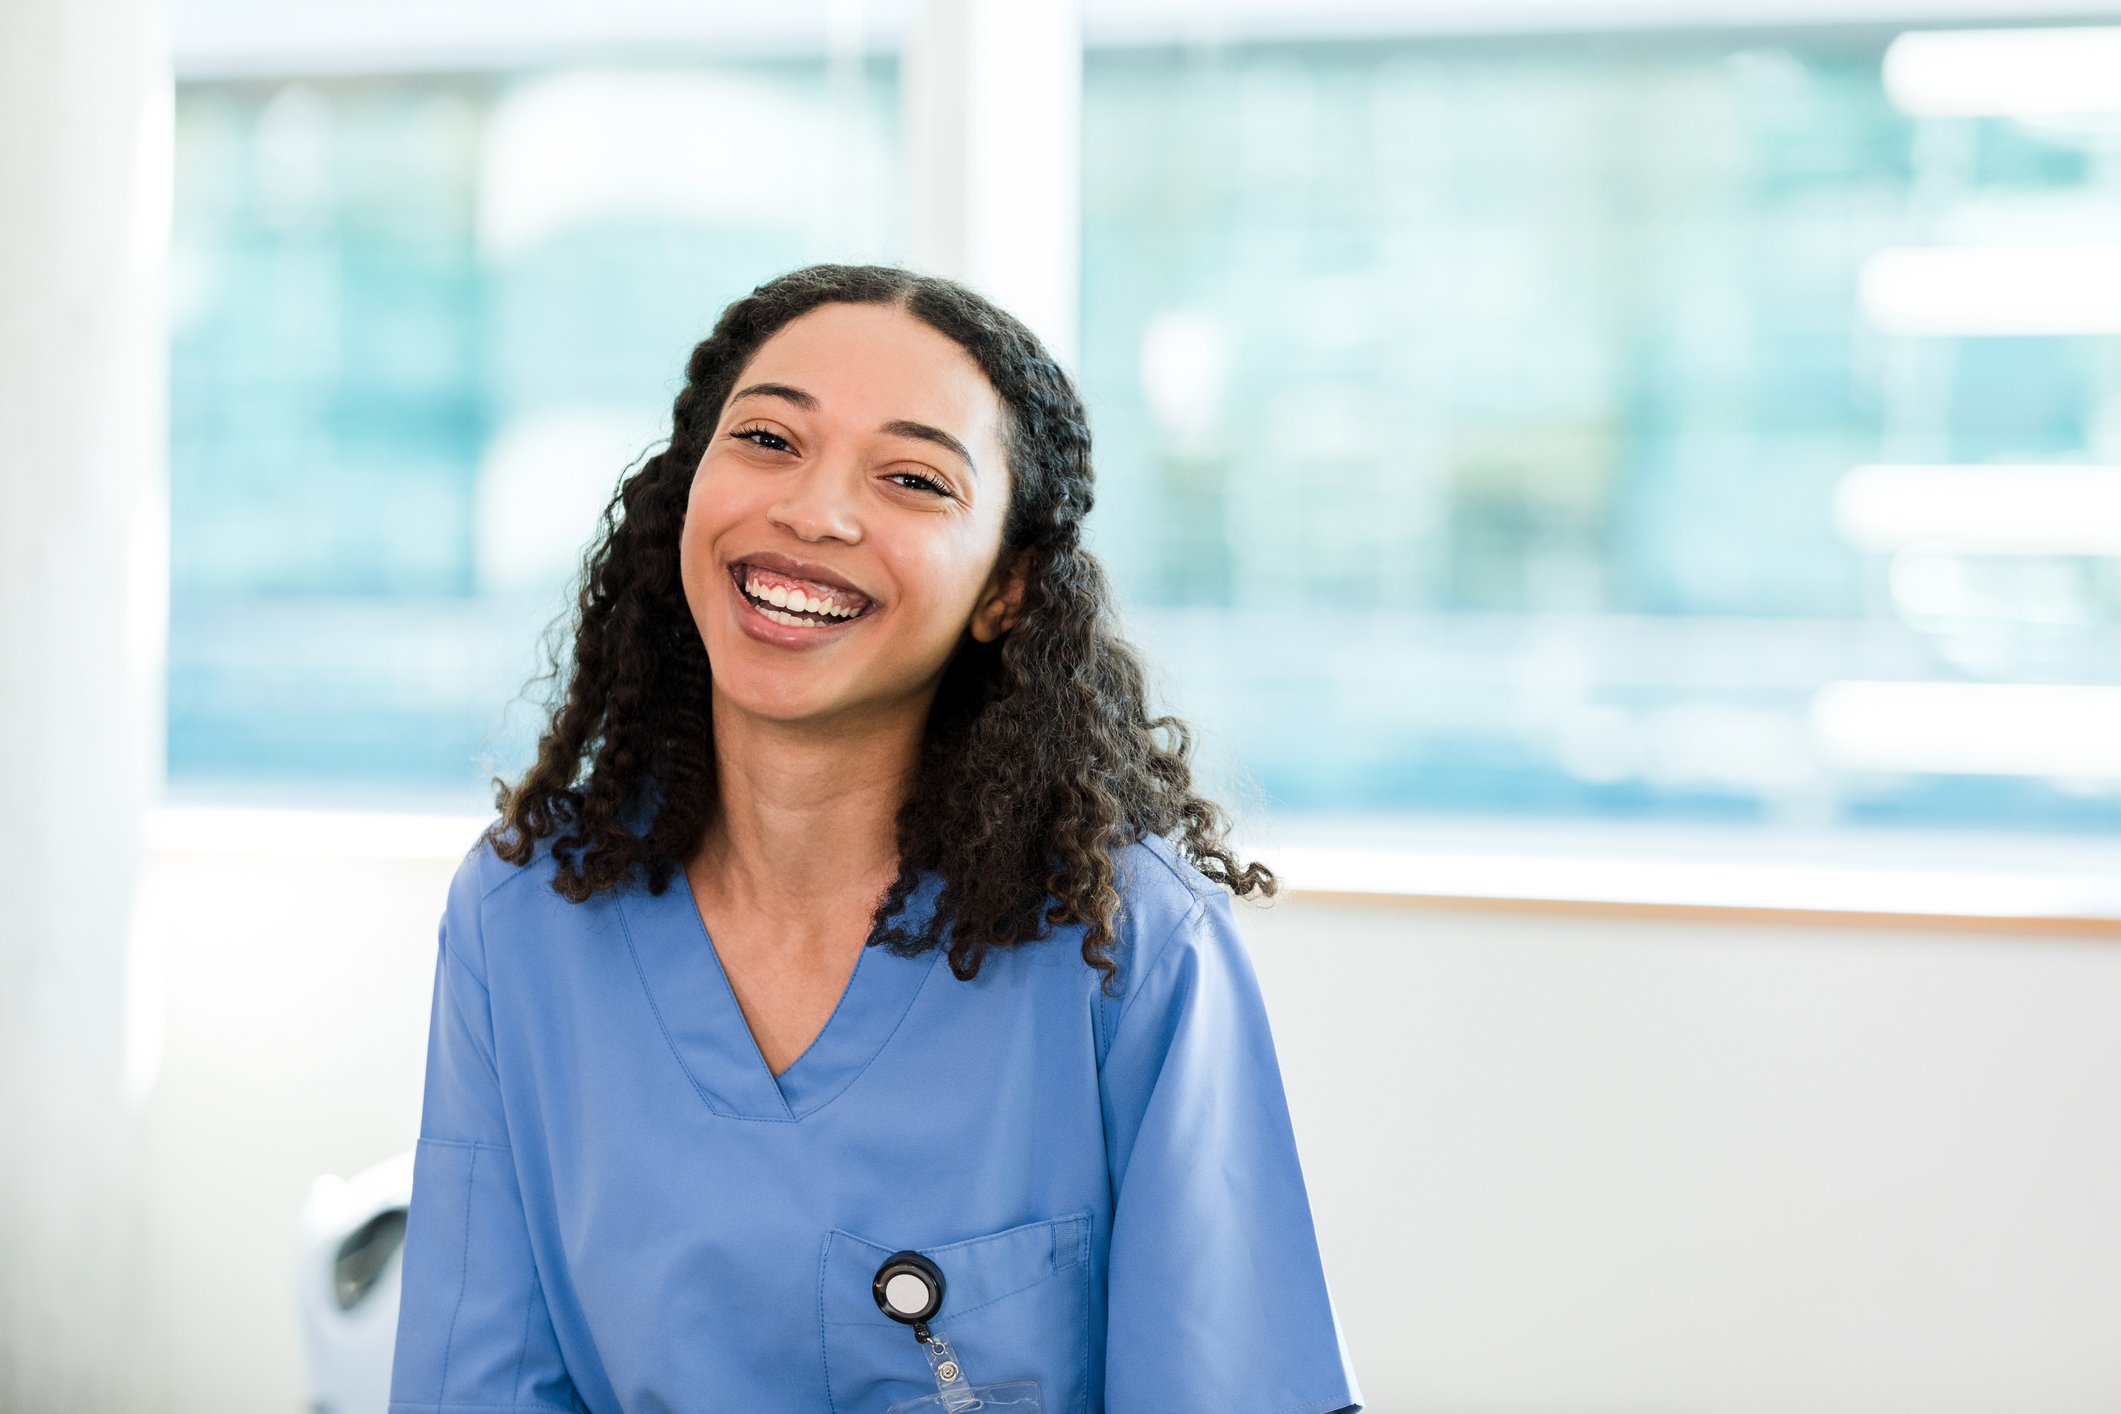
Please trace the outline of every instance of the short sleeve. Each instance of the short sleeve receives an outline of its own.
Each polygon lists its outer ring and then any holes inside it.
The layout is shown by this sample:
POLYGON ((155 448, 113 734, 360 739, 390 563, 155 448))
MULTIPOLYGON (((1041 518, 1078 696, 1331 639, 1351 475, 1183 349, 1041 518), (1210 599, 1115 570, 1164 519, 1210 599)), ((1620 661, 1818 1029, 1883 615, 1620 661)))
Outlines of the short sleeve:
POLYGON ((561 1357, 531 1247, 501 1098, 480 929, 476 852, 458 870, 440 926, 421 1123, 402 1257, 401 1293, 389 1395, 388 1414, 448 1414, 452 1411, 528 1410, 573 1414, 582 1409, 561 1357))
POLYGON ((1199 899, 1159 951, 1149 956, 1121 1006, 1102 1076, 1115 1199, 1110 1243, 1104 1408, 1108 1414, 1325 1414, 1362 1409, 1362 1398, 1329 1293, 1263 998, 1226 894, 1218 890, 1199 899))

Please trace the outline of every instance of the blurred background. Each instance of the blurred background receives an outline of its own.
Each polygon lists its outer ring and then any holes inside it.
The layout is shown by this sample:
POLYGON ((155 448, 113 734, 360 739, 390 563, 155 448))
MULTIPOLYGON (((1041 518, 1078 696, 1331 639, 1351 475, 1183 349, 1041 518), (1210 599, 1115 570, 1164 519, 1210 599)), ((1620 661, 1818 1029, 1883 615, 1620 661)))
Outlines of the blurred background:
POLYGON ((398 1159, 415 1138, 436 927, 447 877, 536 743, 548 640, 612 488, 666 437, 687 354, 730 298, 809 260, 904 262, 971 281, 1033 324, 1080 379, 1094 420, 1099 490, 1089 529, 1168 709, 1197 727, 1200 774, 1286 888, 1244 919, 1274 1020, 1336 1300, 1371 1410, 1397 1412, 2121 1409, 2121 571, 2121 8, 2043 0, 1128 0, 604 1, 0 0, 0 745, 16 896, 0 920, 0 1410, 381 1411, 398 1159))

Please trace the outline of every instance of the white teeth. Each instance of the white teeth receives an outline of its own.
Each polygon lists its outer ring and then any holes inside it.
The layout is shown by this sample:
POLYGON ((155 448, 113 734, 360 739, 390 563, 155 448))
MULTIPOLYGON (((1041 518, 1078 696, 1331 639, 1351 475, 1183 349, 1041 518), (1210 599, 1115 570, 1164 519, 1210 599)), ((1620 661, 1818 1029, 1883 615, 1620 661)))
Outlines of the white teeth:
POLYGON ((762 615, 772 621, 793 627, 814 627, 818 625, 799 619, 790 614, 775 609, 761 607, 759 611, 762 615))
POLYGON ((744 590, 765 617, 794 626, 814 626, 803 620, 792 617, 792 613, 807 613, 848 620, 859 615, 860 610, 838 604, 828 599, 810 595, 800 589, 791 590, 783 586, 763 586, 748 573, 744 577, 744 590), (757 601, 765 601, 778 608, 789 610, 790 614, 777 614, 757 601))

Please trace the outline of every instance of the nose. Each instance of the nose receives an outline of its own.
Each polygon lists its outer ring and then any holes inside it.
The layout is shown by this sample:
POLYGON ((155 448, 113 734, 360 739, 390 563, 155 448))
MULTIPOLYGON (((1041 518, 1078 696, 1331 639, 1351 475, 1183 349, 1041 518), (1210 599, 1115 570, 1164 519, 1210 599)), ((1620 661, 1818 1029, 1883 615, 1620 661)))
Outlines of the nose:
POLYGON ((785 493, 769 509, 767 518, 805 541, 814 541, 830 537, 853 543, 861 536, 857 497, 865 473, 854 457, 818 456, 785 481, 785 493))

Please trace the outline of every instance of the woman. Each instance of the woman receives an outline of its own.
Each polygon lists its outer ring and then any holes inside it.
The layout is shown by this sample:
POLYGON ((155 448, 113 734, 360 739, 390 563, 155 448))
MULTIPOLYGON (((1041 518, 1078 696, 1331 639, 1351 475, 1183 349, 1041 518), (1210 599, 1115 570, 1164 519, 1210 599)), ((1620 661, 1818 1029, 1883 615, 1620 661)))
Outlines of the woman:
POLYGON ((1044 1414, 1319 1414, 1362 1407, 1324 1278, 1265 1010, 1224 889, 1273 893, 1274 876, 1226 851, 1227 815, 1191 791, 1186 726, 1147 716, 1141 665, 1115 632, 1104 573, 1078 540, 1092 497, 1087 416, 1069 379, 1018 321, 960 285, 885 266, 798 269, 731 304, 692 355, 668 445, 619 487, 585 567, 568 684, 530 769, 455 874, 443 917, 392 1385, 392 1410, 884 1411, 897 1402, 989 1385, 1033 1383, 1044 1414))

